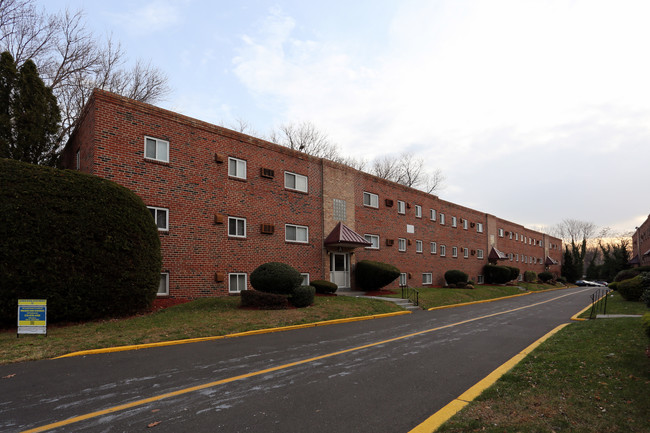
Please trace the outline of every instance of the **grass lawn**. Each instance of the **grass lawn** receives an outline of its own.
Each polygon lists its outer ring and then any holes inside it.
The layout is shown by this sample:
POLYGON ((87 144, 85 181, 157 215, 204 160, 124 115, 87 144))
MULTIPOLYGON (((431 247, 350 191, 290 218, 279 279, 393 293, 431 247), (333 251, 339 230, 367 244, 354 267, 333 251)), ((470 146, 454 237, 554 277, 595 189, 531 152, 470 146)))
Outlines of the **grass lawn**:
MULTIPOLYGON (((642 315, 649 311, 645 303, 641 302, 633 302, 624 300, 616 290, 608 294, 606 308, 606 314, 642 315)), ((581 318, 589 318, 591 309, 588 309, 579 316, 581 318)), ((603 305, 597 310, 597 314, 603 314, 603 305)))
POLYGON ((153 313, 129 318, 90 322, 64 326, 48 325, 48 336, 32 335, 22 335, 17 339, 15 329, 0 331, 0 364, 56 357, 64 354, 82 350, 192 338, 223 335, 240 332, 336 319, 401 311, 401 308, 390 302, 341 296, 331 297, 316 296, 314 305, 300 309, 259 311, 239 308, 240 297, 205 298, 167 308, 153 313))
POLYGON ((603 319, 573 323, 545 342, 508 373, 440 428, 436 433, 503 432, 568 432, 583 433, 604 432, 620 433, 648 432, 650 424, 650 361, 644 352, 649 344, 638 317, 618 319, 603 319))

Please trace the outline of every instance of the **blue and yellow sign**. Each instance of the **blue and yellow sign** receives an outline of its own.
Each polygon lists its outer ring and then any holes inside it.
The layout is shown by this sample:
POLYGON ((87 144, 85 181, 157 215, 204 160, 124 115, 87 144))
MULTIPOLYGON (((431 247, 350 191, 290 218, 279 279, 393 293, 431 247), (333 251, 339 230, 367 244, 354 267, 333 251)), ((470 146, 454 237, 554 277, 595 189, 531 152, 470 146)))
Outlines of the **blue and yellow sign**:
POLYGON ((18 300, 18 334, 46 334, 47 316, 47 300, 29 299, 31 300, 18 300))

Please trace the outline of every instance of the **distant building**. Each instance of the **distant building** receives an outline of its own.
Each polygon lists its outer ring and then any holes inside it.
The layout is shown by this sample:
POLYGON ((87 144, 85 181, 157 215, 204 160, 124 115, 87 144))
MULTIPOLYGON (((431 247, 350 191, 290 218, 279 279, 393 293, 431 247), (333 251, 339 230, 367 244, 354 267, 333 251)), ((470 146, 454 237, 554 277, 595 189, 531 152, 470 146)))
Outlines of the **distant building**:
POLYGON ((355 288, 354 271, 356 262, 366 259, 392 263, 402 271, 401 277, 392 285, 427 286, 444 284, 444 273, 451 269, 463 270, 477 283, 483 282, 483 267, 490 260, 539 273, 547 269, 556 274, 560 274, 561 240, 491 215, 440 199, 436 196, 381 179, 355 169, 104 91, 95 90, 84 109, 78 124, 63 153, 63 167, 75 169, 115 181, 137 193, 149 208, 158 226, 162 245, 163 265, 159 295, 191 298, 234 294, 249 288, 249 275, 260 264, 271 261, 288 263, 304 274, 305 282, 320 279, 332 281, 345 288, 355 288))
POLYGON ((643 266, 650 265, 650 214, 643 224, 639 227, 637 227, 632 237, 633 244, 632 253, 633 258, 628 262, 634 266, 643 266))

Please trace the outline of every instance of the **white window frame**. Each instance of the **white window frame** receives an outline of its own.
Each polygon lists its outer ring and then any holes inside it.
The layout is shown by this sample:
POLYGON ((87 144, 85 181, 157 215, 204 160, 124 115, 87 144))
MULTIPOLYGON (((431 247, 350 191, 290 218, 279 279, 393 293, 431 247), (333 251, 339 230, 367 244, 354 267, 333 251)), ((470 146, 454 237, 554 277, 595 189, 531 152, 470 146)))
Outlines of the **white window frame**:
POLYGON ((478 275, 477 278, 477 284, 484 284, 484 276, 482 275, 478 275))
POLYGON ((422 253, 423 251, 423 244, 422 240, 416 240, 416 253, 422 253))
POLYGON ((422 207, 419 205, 415 205, 415 217, 418 218, 422 218, 422 207))
POLYGON ((512 240, 513 238, 513 233, 511 230, 509 233, 509 239, 512 240))
POLYGON ((369 207, 374 208, 378 208, 379 206, 379 199, 377 194, 366 192, 364 190, 363 195, 363 205, 369 207))
POLYGON ((397 203, 397 208, 398 214, 405 214, 406 212, 406 204, 404 201, 398 200, 397 203))
POLYGON ((439 221, 440 225, 445 225, 445 214, 443 213, 439 213, 439 221))
POLYGON ((144 155, 145 159, 153 160, 168 163, 170 151, 169 146, 169 141, 156 138, 148 136, 144 136, 144 155), (153 155, 147 151, 147 145, 148 140, 154 141, 153 155), (166 153, 167 154, 161 156, 160 151, 163 147, 166 153))
POLYGON ((157 296, 169 296, 169 273, 167 272, 163 272, 160 274, 160 278, 159 287, 157 292, 157 296), (161 286, 163 290, 162 292, 161 290, 161 286))
POLYGON ((364 234, 364 238, 369 242, 371 242, 372 245, 365 247, 365 249, 373 249, 377 250, 379 249, 380 241, 379 235, 368 234, 364 234))
POLYGON ((476 223, 477 231, 477 233, 483 233, 483 223, 476 223))
POLYGON ((446 257, 446 245, 440 245, 440 256, 442 257, 446 257))
POLYGON ((285 241, 288 242, 298 243, 302 243, 306 244, 309 243, 309 230, 308 226, 304 226, 292 224, 285 224, 285 241), (295 230, 296 235, 296 239, 289 239, 288 236, 289 231, 288 228, 294 228, 295 230), (298 232, 299 228, 302 232, 303 228, 304 230, 306 240, 298 240, 298 232))
POLYGON ((428 272, 422 274, 422 284, 425 285, 431 285, 432 283, 432 273, 428 272))
POLYGON ((502 238, 504 237, 504 229, 500 228, 498 230, 498 236, 502 238))
POLYGON ((477 259, 483 259, 484 257, 484 250, 482 249, 478 249, 477 252, 477 259))
POLYGON ((228 273, 228 287, 229 293, 240 293, 244 290, 247 290, 247 273, 228 273), (232 278, 236 276, 236 287, 233 291, 232 282, 232 278), (243 285, 241 282, 240 278, 243 278, 243 285))
POLYGON ((453 248, 452 246, 452 257, 456 258, 457 256, 458 258, 458 247, 454 246, 453 248))
POLYGON ((308 177, 306 176, 291 172, 285 171, 285 188, 296 191, 307 193, 308 191, 308 177), (291 180, 293 182, 293 186, 290 185, 291 180))
POLYGON ((228 175, 231 177, 241 179, 247 179, 247 162, 248 161, 233 157, 228 157, 228 175))
POLYGON ((430 220, 435 222, 437 217, 437 213, 435 209, 430 209, 430 220))
POLYGON ((246 238, 247 228, 247 223, 246 218, 230 216, 228 218, 228 236, 238 238, 246 238), (231 221, 235 222, 235 231, 233 234, 231 231, 231 221), (239 233, 239 222, 243 222, 243 233, 239 233))
POLYGON ((515 255, 515 261, 518 262, 519 262, 519 255, 517 252, 515 255))
POLYGON ((463 228, 464 230, 468 230, 468 225, 469 227, 468 221, 467 219, 463 219, 463 228))
POLYGON ((308 273, 301 273, 301 275, 303 278, 301 285, 307 286, 310 285, 310 274, 308 273))
POLYGON ((469 258, 469 249, 465 247, 463 249, 463 256, 465 259, 469 258))
POLYGON ((407 273, 400 273, 399 280, 399 285, 402 286, 407 286, 408 281, 408 277, 407 273))
POLYGON ((154 222, 156 225, 159 231, 169 231, 169 209, 165 208, 149 206, 146 207, 151 211, 154 211, 154 214, 151 216, 154 218, 154 222), (160 212, 164 212, 165 214, 165 226, 161 228, 158 224, 158 213, 160 212))
POLYGON ((431 254, 437 254, 437 243, 435 242, 431 242, 430 244, 431 254))
POLYGON ((398 251, 403 252, 405 252, 407 248, 407 243, 405 238, 398 238, 398 251))
POLYGON ((456 216, 452 216, 452 219, 451 226, 455 228, 456 226, 457 228, 457 218, 456 216))

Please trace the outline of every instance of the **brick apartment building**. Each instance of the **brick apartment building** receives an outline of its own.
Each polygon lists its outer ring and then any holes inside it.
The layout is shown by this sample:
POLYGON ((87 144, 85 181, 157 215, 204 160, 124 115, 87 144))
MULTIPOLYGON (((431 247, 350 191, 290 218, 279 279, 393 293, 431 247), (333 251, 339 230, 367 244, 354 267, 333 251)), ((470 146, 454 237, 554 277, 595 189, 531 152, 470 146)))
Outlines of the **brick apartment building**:
POLYGON ((562 252, 561 240, 485 213, 442 200, 436 196, 384 180, 352 168, 101 90, 95 90, 84 109, 78 124, 63 153, 63 166, 112 180, 136 192, 152 212, 160 233, 163 261, 159 296, 200 297, 234 294, 250 287, 248 276, 260 264, 271 261, 288 263, 304 274, 305 280, 325 279, 336 282, 341 287, 355 288, 354 267, 359 260, 368 259, 394 264, 403 272, 398 283, 412 286, 443 285, 446 270, 458 269, 467 273, 473 281, 482 282, 482 268, 491 260, 539 273, 547 269, 559 275, 562 252))
POLYGON ((641 226, 637 227, 632 237, 633 246, 632 247, 632 254, 633 258, 629 262, 635 266, 645 266, 650 265, 650 214, 643 224, 641 226))

